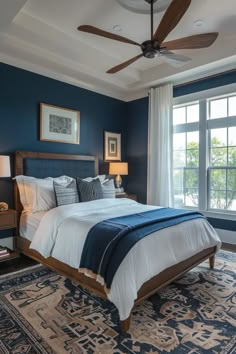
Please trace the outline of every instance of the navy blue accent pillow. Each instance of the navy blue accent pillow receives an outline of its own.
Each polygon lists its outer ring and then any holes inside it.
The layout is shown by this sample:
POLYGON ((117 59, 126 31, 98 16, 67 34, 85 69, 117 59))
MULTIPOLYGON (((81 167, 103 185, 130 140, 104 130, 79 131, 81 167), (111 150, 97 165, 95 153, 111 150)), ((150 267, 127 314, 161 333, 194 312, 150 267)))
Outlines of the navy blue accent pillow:
POLYGON ((103 197, 103 193, 101 183, 99 179, 98 178, 93 180, 90 182, 89 182, 77 177, 76 179, 77 181, 77 185, 78 189, 79 197, 80 202, 93 201, 91 200, 102 199, 103 197))

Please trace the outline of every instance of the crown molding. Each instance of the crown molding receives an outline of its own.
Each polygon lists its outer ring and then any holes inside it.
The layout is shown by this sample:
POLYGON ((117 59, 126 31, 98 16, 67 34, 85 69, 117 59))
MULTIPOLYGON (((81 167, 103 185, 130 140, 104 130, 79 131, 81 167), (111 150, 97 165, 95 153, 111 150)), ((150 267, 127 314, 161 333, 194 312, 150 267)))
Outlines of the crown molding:
POLYGON ((100 94, 120 100, 126 101, 125 97, 122 93, 113 91, 109 89, 106 89, 101 87, 97 88, 96 86, 63 74, 53 70, 47 69, 39 65, 28 62, 24 60, 9 56, 5 55, 4 53, 0 53, 0 62, 34 73, 56 80, 75 86, 100 94))
POLYGON ((151 87, 157 87, 166 84, 171 83, 175 86, 176 85, 188 84, 189 81, 198 81, 198 80, 210 78, 211 76, 223 74, 225 72, 233 70, 236 70, 236 55, 231 57, 223 59, 213 63, 204 65, 198 68, 196 68, 182 72, 181 73, 169 76, 163 79, 157 80, 149 84, 145 85, 146 87, 142 89, 138 90, 130 90, 130 94, 126 98, 127 101, 130 101, 142 98, 148 96, 148 92, 151 87))
POLYGON ((84 73, 85 79, 78 79, 72 76, 64 74, 56 70, 49 69, 42 65, 36 64, 13 55, 5 54, 4 52, 0 52, 0 61, 4 63, 47 77, 76 86, 81 88, 117 99, 126 102, 128 102, 147 97, 150 87, 162 85, 170 82, 176 85, 188 83, 188 81, 200 80, 210 76, 220 74, 230 70, 236 69, 236 56, 231 56, 233 57, 223 59, 213 63, 204 65, 199 68, 197 68, 185 71, 179 74, 172 75, 163 79, 158 80, 137 89, 133 87, 129 89, 120 87, 116 90, 113 85, 109 84, 98 79, 86 77, 84 73))

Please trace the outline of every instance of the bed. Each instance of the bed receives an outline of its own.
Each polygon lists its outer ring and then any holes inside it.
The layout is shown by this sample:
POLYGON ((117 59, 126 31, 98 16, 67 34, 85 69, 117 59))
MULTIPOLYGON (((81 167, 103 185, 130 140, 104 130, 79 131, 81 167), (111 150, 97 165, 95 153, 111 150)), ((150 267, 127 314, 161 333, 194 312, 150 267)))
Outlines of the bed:
MULTIPOLYGON (((74 218, 72 224, 79 218, 83 221, 83 215, 91 219, 91 209, 106 213, 108 218, 114 215, 120 215, 122 210, 127 210, 127 213, 139 212, 147 208, 136 202, 125 198, 111 199, 90 202, 80 203, 70 206, 60 207, 60 216, 56 209, 32 215, 28 213, 22 214, 22 206, 17 185, 15 183, 15 206, 18 217, 18 235, 16 239, 16 250, 40 262, 46 266, 71 279, 95 294, 111 301, 116 305, 119 311, 123 330, 128 331, 132 307, 155 293, 160 289, 181 276, 186 272, 208 258, 210 267, 214 267, 215 254, 221 244, 219 239, 210 225, 204 220, 199 228, 197 220, 193 220, 174 227, 160 231, 158 235, 166 235, 159 238, 165 241, 165 253, 161 248, 156 251, 160 262, 149 262, 157 256, 153 253, 155 235, 139 242, 127 255, 119 268, 112 283, 110 294, 101 284, 89 276, 78 271, 77 255, 66 258, 58 247, 53 244, 48 252, 40 251, 30 248, 35 242, 34 236, 42 233, 42 248, 45 244, 44 240, 47 236, 47 228, 43 227, 43 223, 46 219, 51 226, 57 219, 61 218, 63 227, 58 232, 58 239, 63 241, 63 233, 67 232, 63 228, 68 220, 68 215, 74 218), (187 246, 183 253, 178 245, 183 239, 184 235, 191 235, 193 229, 205 237, 192 237, 192 241, 188 238, 189 250, 187 246), (176 240, 175 248, 171 242, 172 234, 175 234, 176 240), (149 273, 142 270, 150 267, 149 273), (21 218, 21 233, 19 232, 21 218), (143 261, 145 266, 140 268, 143 261), (184 232, 179 230, 184 227, 184 232), (139 258, 143 258, 142 263, 139 258), (22 228, 24 224, 26 228, 22 228)), ((98 159, 93 156, 58 154, 30 152, 15 152, 15 174, 33 176, 37 178, 54 177, 65 175, 84 178, 88 176, 96 176, 98 172, 98 159)), ((72 238, 74 232, 70 232, 66 244, 64 254, 70 253, 70 244, 72 249, 79 249, 84 241, 79 244, 76 238, 72 238)), ((86 229, 86 223, 82 226, 86 229)))

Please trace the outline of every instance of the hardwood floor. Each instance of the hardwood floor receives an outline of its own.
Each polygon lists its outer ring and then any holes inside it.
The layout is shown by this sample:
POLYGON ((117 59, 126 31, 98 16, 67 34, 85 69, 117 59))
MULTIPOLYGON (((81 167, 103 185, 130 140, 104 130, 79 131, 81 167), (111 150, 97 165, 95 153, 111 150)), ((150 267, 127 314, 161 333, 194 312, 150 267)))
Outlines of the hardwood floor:
POLYGON ((20 255, 20 256, 11 260, 5 261, 0 263, 0 275, 2 275, 14 272, 37 264, 37 262, 23 255, 20 255))
POLYGON ((236 244, 222 243, 222 245, 221 249, 232 252, 236 253, 236 244))

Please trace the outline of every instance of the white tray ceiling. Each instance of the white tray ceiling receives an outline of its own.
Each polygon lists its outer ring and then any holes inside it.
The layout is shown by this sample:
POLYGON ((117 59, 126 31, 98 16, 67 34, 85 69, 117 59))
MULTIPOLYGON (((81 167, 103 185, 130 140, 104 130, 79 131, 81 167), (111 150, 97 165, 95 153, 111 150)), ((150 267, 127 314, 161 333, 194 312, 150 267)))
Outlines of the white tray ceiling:
MULTIPOLYGON (((236 68, 236 0, 193 0, 187 12, 177 26, 168 37, 168 40, 206 32, 220 32, 219 37, 210 48, 194 50, 179 50, 178 53, 192 57, 192 62, 177 68, 172 67, 161 58, 149 59, 143 58, 118 73, 112 75, 105 73, 108 69, 140 53, 140 48, 134 46, 78 31, 77 26, 86 24, 92 25, 113 33, 116 25, 121 30, 117 34, 127 37, 140 43, 150 38, 150 19, 149 15, 132 12, 119 4, 122 0, 22 0, 12 1, 0 0, 0 61, 20 67, 82 87, 127 101, 144 96, 149 87, 165 82, 178 82, 229 69, 236 68)), ((158 25, 164 13, 164 11, 154 14, 154 29, 158 25)))

